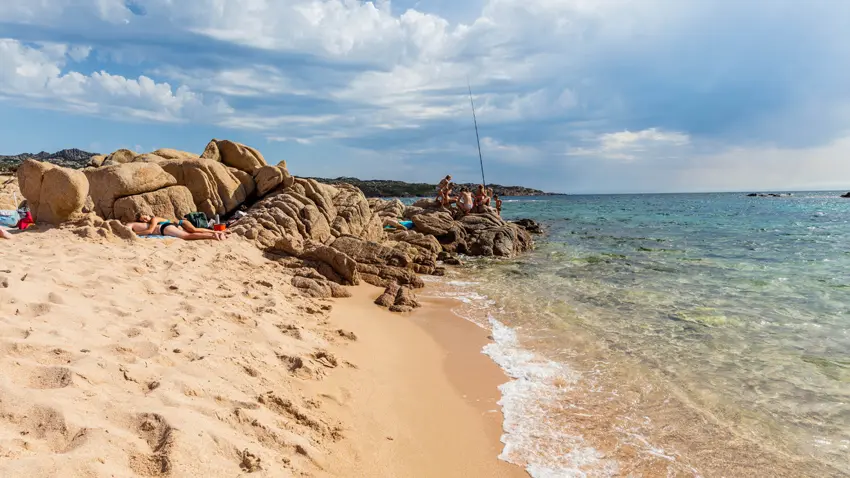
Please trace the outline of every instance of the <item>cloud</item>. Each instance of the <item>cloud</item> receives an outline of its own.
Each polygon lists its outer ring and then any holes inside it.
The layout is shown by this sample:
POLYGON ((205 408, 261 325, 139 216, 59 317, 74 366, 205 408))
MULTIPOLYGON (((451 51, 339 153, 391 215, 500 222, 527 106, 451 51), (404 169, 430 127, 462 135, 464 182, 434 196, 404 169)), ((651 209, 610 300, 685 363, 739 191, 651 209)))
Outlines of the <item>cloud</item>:
POLYGON ((7 100, 50 109, 111 116, 123 119, 140 119, 170 122, 201 118, 208 114, 221 114, 231 111, 225 102, 220 100, 207 103, 202 95, 194 92, 184 86, 174 89, 167 83, 158 83, 145 76, 131 79, 101 71, 87 75, 74 71, 62 72, 69 60, 80 61, 88 57, 89 49, 85 47, 46 43, 35 46, 27 46, 16 40, 0 39, 0 91, 7 100))
POLYGON ((474 2, 318 0, 145 0, 3 0, 0 9, 0 53, 0 90, 8 103, 135 121, 198 123, 262 136, 274 146, 354 151, 365 164, 380 164, 376 156, 401 161, 464 161, 476 159, 467 86, 471 82, 485 154, 494 160, 495 173, 514 177, 521 166, 543 170, 530 180, 551 181, 551 172, 564 168, 564 188, 579 174, 597 178, 625 173, 601 169, 613 161, 648 171, 628 177, 651 185, 661 170, 697 168, 694 158, 720 157, 730 151, 802 151, 815 150, 845 137, 850 120, 850 69, 840 67, 850 59, 850 3, 825 0, 724 2, 649 0, 479 0, 474 2))
POLYGON ((649 128, 644 130, 633 132, 627 130, 619 132, 601 134, 592 141, 596 145, 589 147, 582 146, 571 148, 566 154, 570 156, 580 156, 629 161, 633 161, 642 157, 646 157, 650 155, 656 159, 660 155, 682 154, 691 143, 690 135, 680 132, 659 130, 658 128, 649 128))

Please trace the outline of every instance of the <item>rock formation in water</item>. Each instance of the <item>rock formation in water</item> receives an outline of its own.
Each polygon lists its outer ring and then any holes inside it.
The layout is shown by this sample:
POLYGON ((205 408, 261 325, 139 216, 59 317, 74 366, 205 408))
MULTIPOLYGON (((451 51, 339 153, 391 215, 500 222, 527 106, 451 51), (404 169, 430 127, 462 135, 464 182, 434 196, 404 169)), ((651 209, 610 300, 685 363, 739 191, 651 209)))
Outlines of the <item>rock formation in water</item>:
POLYGON ((511 257, 532 247, 530 231, 539 233, 539 226, 532 222, 507 223, 489 208, 485 213, 463 216, 457 211, 444 208, 432 200, 422 200, 409 207, 397 200, 367 199, 361 190, 349 184, 331 185, 292 176, 282 161, 272 167, 258 150, 233 141, 213 139, 201 155, 169 149, 140 154, 125 149, 91 158, 90 166, 78 171, 32 160, 24 161, 16 174, 37 223, 45 223, 71 229, 86 238, 111 237, 134 239, 135 235, 120 223, 133 221, 140 213, 177 220, 194 211, 227 217, 240 210, 238 218, 229 225, 232 232, 259 247, 291 274, 291 283, 309 297, 344 297, 350 294, 344 287, 366 282, 386 289, 376 303, 395 311, 404 312, 419 306, 412 291, 425 285, 419 274, 442 275, 445 271, 439 263, 461 264, 456 254, 511 257), (413 230, 385 230, 384 223, 409 218, 415 226, 413 230))

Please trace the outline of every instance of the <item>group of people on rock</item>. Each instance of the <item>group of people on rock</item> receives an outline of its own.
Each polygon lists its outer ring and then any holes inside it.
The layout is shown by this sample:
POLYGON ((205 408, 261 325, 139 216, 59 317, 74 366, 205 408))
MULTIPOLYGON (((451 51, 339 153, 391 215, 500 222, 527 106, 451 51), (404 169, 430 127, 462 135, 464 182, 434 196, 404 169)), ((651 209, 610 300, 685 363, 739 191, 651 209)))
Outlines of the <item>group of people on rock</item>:
POLYGON ((477 189, 474 194, 466 187, 462 187, 458 195, 453 195, 455 185, 452 181, 452 176, 448 175, 441 180, 437 187, 438 192, 436 200, 444 207, 449 208, 454 204, 461 213, 465 215, 472 213, 482 213, 486 212, 492 208, 495 208, 497 214, 501 215, 502 201, 494 192, 492 188, 487 188, 482 184, 478 185, 477 189))

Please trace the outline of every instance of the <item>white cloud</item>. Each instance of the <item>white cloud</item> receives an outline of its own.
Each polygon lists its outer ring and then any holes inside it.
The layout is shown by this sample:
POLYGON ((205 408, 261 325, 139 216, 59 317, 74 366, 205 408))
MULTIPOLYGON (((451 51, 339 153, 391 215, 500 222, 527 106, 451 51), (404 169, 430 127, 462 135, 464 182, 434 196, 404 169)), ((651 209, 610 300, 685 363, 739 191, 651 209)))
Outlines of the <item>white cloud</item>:
POLYGON ((570 156, 583 156, 630 161, 649 156, 656 157, 660 154, 668 156, 674 153, 682 153, 684 148, 691 144, 690 136, 682 132, 668 131, 663 131, 657 128, 651 128, 635 132, 626 130, 621 132, 607 133, 600 135, 591 142, 597 143, 590 147, 579 147, 571 148, 566 154, 570 156))
POLYGON ((170 122, 201 118, 211 114, 217 115, 232 112, 231 108, 221 100, 205 101, 204 96, 184 86, 173 89, 168 83, 158 83, 146 76, 131 79, 103 71, 85 75, 74 71, 62 72, 69 58, 78 60, 87 57, 90 49, 52 43, 31 47, 11 39, 0 39, 0 95, 9 100, 30 104, 34 103, 46 108, 132 119, 140 119, 170 122))

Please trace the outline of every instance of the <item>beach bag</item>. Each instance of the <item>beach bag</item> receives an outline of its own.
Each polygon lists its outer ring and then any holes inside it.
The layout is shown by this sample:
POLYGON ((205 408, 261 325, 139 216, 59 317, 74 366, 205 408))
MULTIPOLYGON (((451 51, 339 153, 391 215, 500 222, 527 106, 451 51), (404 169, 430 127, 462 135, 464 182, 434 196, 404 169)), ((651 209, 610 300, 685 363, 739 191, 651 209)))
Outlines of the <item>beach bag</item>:
POLYGON ((185 215, 184 219, 188 220, 191 224, 197 228, 209 229, 209 222, 205 213, 201 212, 194 212, 185 215))
POLYGON ((17 224, 17 226, 20 230, 24 230, 34 224, 33 218, 31 212, 26 211, 17 224))

